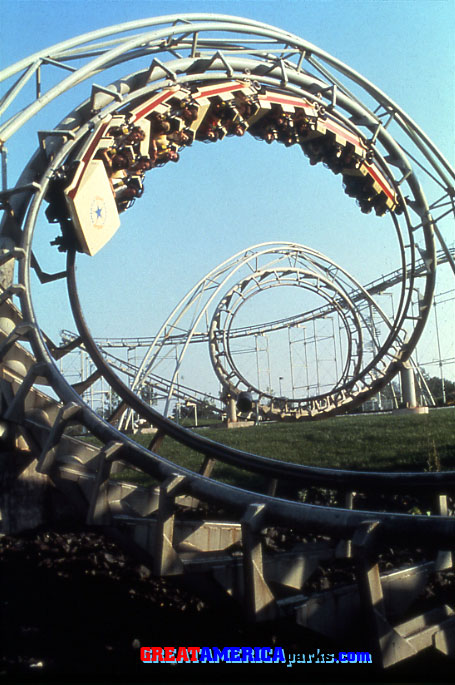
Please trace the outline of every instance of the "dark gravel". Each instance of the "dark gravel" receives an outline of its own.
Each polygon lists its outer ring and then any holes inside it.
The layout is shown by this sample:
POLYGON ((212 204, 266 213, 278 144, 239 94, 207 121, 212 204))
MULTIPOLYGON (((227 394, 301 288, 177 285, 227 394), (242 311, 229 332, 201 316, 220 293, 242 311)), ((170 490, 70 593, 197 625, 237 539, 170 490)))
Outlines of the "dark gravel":
POLYGON ((359 642, 335 645, 300 628, 291 621, 252 625, 245 622, 237 608, 231 605, 215 606, 193 592, 183 589, 176 580, 154 578, 146 566, 123 552, 117 545, 95 530, 40 530, 15 538, 5 536, 0 539, 0 554, 2 573, 0 592, 2 631, 2 647, 0 659, 0 681, 7 683, 95 683, 174 682, 302 682, 453 682, 455 662, 434 652, 428 652, 383 672, 372 665, 316 665, 297 664, 291 668, 279 664, 145 665, 140 662, 140 646, 280 646, 292 653, 315 651, 318 647, 327 653, 343 650, 365 651, 366 647, 359 642))

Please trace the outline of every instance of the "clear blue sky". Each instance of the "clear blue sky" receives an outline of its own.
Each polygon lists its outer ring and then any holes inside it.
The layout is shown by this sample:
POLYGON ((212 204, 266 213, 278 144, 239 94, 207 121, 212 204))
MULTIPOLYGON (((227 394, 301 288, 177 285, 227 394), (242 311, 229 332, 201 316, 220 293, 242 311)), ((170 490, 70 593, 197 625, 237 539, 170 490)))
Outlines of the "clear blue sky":
MULTIPOLYGON (((353 272, 364 283, 398 266, 392 227, 373 216, 365 218, 352 201, 343 194, 340 180, 325 169, 311 168, 298 150, 230 139, 213 146, 198 145, 184 153, 179 164, 156 171, 156 178, 147 177, 146 192, 113 240, 94 260, 83 256, 79 261, 82 298, 94 333, 99 336, 130 335, 152 335, 168 312, 204 273, 239 250, 266 240, 288 240, 304 243, 323 252, 353 272)), ((251 0, 205 1, 143 0, 139 3, 115 0, 0 0, 0 60, 2 68, 40 49, 85 32, 124 21, 181 12, 213 12, 248 17, 286 29, 310 41, 349 65, 382 89, 415 119, 450 161, 454 163, 455 67, 455 3, 451 0, 251 0)), ((36 303, 43 327, 56 338, 61 328, 73 328, 60 285, 49 285, 36 303)), ((35 139, 23 134, 19 140, 11 140, 10 172, 18 172, 35 147, 35 139)), ((61 268, 61 255, 44 247, 57 231, 42 222, 39 250, 46 268, 61 268)), ((48 129, 57 123, 61 113, 56 109, 55 118, 46 122, 48 129)), ((447 228, 446 239, 453 242, 453 229, 447 228)))

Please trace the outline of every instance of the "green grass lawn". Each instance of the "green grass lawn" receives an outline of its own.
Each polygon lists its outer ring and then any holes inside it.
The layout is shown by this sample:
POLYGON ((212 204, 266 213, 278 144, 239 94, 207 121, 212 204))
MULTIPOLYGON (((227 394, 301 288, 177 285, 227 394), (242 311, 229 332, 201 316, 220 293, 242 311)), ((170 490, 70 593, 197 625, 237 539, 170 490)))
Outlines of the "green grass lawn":
MULTIPOLYGON (((315 422, 285 423, 266 423, 246 428, 231 430, 220 427, 194 430, 212 440, 249 452, 296 463, 346 469, 383 470, 442 470, 455 468, 455 408, 432 411, 426 415, 355 415, 328 419, 315 422)), ((198 470, 202 460, 201 456, 166 437, 159 451, 161 455, 192 470, 198 470)), ((213 475, 223 480, 247 486, 251 477, 229 466, 218 464, 213 475)), ((137 440, 146 446, 150 442, 150 436, 136 436, 137 440)))

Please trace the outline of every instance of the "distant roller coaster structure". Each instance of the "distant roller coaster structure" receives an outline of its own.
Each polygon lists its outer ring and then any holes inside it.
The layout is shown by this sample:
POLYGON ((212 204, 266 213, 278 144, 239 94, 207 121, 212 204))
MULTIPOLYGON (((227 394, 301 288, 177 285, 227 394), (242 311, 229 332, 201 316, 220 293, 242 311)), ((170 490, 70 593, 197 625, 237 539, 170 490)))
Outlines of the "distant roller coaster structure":
MULTIPOLYGON (((113 348, 135 349, 147 347, 136 370, 129 364, 126 373, 131 379, 131 387, 137 392, 146 385, 154 385, 162 391, 166 384, 164 414, 169 414, 173 393, 193 401, 203 398, 203 392, 182 391, 182 383, 178 381, 185 355, 190 345, 196 343, 209 345, 211 361, 225 397, 237 398, 241 392, 252 392, 255 398, 255 416, 301 418, 341 409, 344 402, 350 407, 354 397, 358 403, 373 394, 369 386, 372 380, 380 377, 386 367, 382 361, 383 348, 392 327, 388 317, 373 296, 401 283, 402 271, 394 272, 363 287, 339 265, 310 248, 290 243, 265 243, 240 252, 209 272, 197 283, 172 311, 153 338, 96 339, 96 343, 109 355, 116 368, 125 368, 125 363, 113 356, 113 348), (326 392, 315 398, 310 397, 310 382, 303 388, 309 396, 295 397, 293 378, 291 395, 278 397, 270 391, 270 368, 268 376, 268 389, 260 383, 259 374, 254 382, 240 374, 235 362, 236 353, 230 349, 232 340, 253 338, 281 330, 293 331, 333 316, 341 319, 331 326, 337 330, 336 341, 333 335, 334 365, 329 378, 325 379, 326 392), (327 298, 327 303, 290 317, 239 327, 233 323, 237 312, 255 295, 274 287, 290 285, 304 289, 316 287, 318 297, 327 298), (172 359, 170 373, 165 381, 159 366, 172 359), (359 368, 362 364, 369 382, 361 384, 359 368)), ((310 374, 308 354, 309 339, 303 338, 300 347, 304 348, 306 375, 310 374)), ((314 348, 311 372, 317 378, 319 374, 317 362, 322 352, 314 348)), ((426 271, 425 261, 420 259, 413 270, 415 278, 426 271)), ((75 334, 63 332, 63 343, 69 343, 76 338, 75 334)), ((312 329, 311 348, 317 347, 319 335, 312 329)), ((441 249, 438 255, 438 263, 447 260, 441 249)), ((121 421, 121 426, 131 425, 131 416, 121 421)), ((322 381, 318 386, 314 382, 314 390, 321 392, 322 381)), ((424 385, 420 369, 414 369, 424 385)), ((289 340, 289 347, 298 342, 289 340)), ((212 402, 220 398, 207 397, 212 402)), ((291 357, 291 376, 294 376, 291 357)), ((430 406, 433 399, 427 395, 430 406)))
MULTIPOLYGON (((372 350, 379 350, 380 340, 390 328, 388 317, 375 300, 377 296, 390 295, 389 306, 393 312, 393 289, 402 279, 401 269, 384 275, 362 287, 333 262, 314 250, 290 243, 268 243, 249 248, 209 272, 181 301, 153 336, 142 337, 98 338, 94 339, 109 363, 126 376, 131 387, 161 401, 165 415, 175 411, 171 404, 173 397, 179 405, 190 402, 197 407, 207 401, 218 416, 227 415, 226 395, 238 396, 241 391, 252 390, 251 383, 244 383, 240 389, 220 380, 220 387, 225 391, 217 395, 206 387, 191 388, 180 380, 185 372, 184 358, 190 347, 213 344, 210 323, 219 304, 216 300, 226 283, 237 280, 237 288, 242 287, 238 280, 242 270, 257 282, 259 293, 265 264, 273 271, 277 285, 286 285, 280 279, 280 269, 291 273, 297 263, 315 269, 316 264, 328 278, 342 278, 352 304, 358 308, 361 322, 362 356, 370 359, 372 350), (167 363, 167 373, 162 369, 167 363)), ((256 391, 253 417, 296 419, 306 416, 302 406, 310 407, 310 401, 295 400, 298 387, 309 393, 311 389, 310 376, 314 376, 313 389, 320 389, 324 382, 329 389, 336 383, 338 366, 336 355, 343 355, 343 326, 332 319, 338 307, 326 305, 277 320, 227 328, 223 327, 223 339, 229 343, 251 338, 255 346, 232 351, 231 359, 247 354, 255 358, 255 382, 262 387, 256 391), (285 396, 270 393, 272 378, 277 373, 270 358, 269 333, 287 329, 287 345, 282 346, 280 357, 289 356, 290 391, 285 396), (330 340, 329 346, 333 355, 330 372, 325 379, 319 378, 324 373, 316 365, 324 352, 323 340, 330 340), (320 333, 317 329, 317 321, 323 322, 328 318, 331 322, 331 330, 320 333), (264 339, 266 343, 263 350, 258 345, 258 339, 264 339), (303 374, 298 368, 299 354, 302 359, 303 374), (310 335, 306 335, 305 328, 310 329, 310 335)), ((440 366, 442 394, 444 380, 443 369, 453 364, 453 357, 442 358, 436 310, 438 303, 454 302, 454 291, 435 295, 432 335, 436 337, 439 359, 429 363, 440 366)), ((423 405, 434 406, 435 402, 416 358, 410 360, 423 405)), ((109 406, 113 405, 112 394, 102 388, 102 384, 87 391, 92 407, 102 408, 101 396, 110 396, 109 406)), ((82 382, 91 376, 81 356, 82 362, 71 361, 64 367, 82 382)), ((398 407, 403 397, 397 386, 390 389, 385 403, 378 397, 373 406, 398 407)), ((61 334, 63 345, 74 344, 78 339, 77 334, 64 330, 61 334)), ((416 278, 427 269, 421 258, 415 265, 414 274, 416 278)), ((133 416, 125 413, 119 425, 124 428, 132 426, 133 416)), ((448 260, 440 249, 437 254, 438 265, 448 260)), ((450 353, 453 344, 448 339, 444 348, 450 353)), ((282 358, 278 368, 284 368, 282 358)))
MULTIPOLYGON (((1 499, 3 531, 16 534, 59 514, 61 503, 53 509, 42 493, 50 488, 72 503, 74 516, 91 525, 101 525, 150 555, 156 574, 197 576, 201 574, 240 600, 250 615, 259 621, 292 613, 303 626, 339 635, 357 624, 362 610, 375 656, 386 667, 431 645, 446 653, 453 653, 454 609, 440 605, 425 616, 394 625, 428 576, 451 565, 445 550, 453 549, 455 521, 448 513, 447 495, 453 494, 454 472, 396 473, 358 472, 303 466, 238 451, 210 441, 179 426, 149 406, 118 375, 107 362, 87 326, 79 299, 76 275, 77 253, 96 254, 119 228, 121 215, 142 195, 144 176, 188 153, 190 145, 250 134, 260 141, 300 147, 312 165, 322 163, 341 178, 346 192, 361 208, 393 223, 401 267, 399 299, 383 341, 363 360, 361 340, 364 329, 353 292, 360 287, 344 269, 307 247, 303 262, 270 264, 284 251, 280 246, 260 268, 221 291, 210 329, 211 356, 216 373, 231 395, 243 389, 262 394, 238 369, 229 345, 238 309, 261 288, 285 284, 312 292, 339 316, 345 331, 341 372, 328 391, 296 399, 303 416, 328 416, 353 407, 379 390, 407 365, 429 317, 436 277, 435 236, 455 274, 454 260, 442 236, 444 224, 455 217, 454 171, 424 132, 393 100, 366 79, 324 51, 293 34, 249 19, 219 15, 185 14, 135 21, 88 33, 35 54, 0 72, 6 88, 0 101, 2 173, 0 245, 1 422, 6 490, 1 499), (126 406, 157 428, 148 450, 94 413, 81 397, 82 388, 66 381, 55 362, 81 342, 96 368, 92 381, 101 375, 126 406), (46 108, 89 82, 86 97, 52 130, 38 130, 39 146, 13 186, 9 184, 7 143, 46 108), (31 272, 37 274, 41 294, 49 282, 65 280, 79 340, 57 347, 36 320, 31 272), (301 589, 320 562, 354 555, 359 589, 348 587, 340 610, 334 595, 312 598, 301 589), (353 507, 353 493, 376 491, 391 493, 423 492, 434 495, 436 504, 430 515, 413 515, 387 511, 364 512, 353 507), (422 546, 422 542, 440 554, 420 566, 381 575, 377 558, 381 544, 422 546), (34 234, 44 207, 47 220, 61 227, 55 245, 68 256, 64 270, 46 274, 33 250, 34 234), (215 460, 267 477, 269 494, 236 488, 210 477, 215 460), (337 506, 318 506, 274 495, 281 481, 303 489, 316 485, 335 490, 337 506), (158 455, 162 439, 174 439, 201 455, 200 472, 188 470, 158 455), (305 542, 269 555, 261 533, 272 528, 307 535, 305 542), (147 473, 154 485, 143 487, 110 478, 112 463, 119 460, 147 473), (186 520, 184 512, 203 501, 228 513, 228 521, 186 520), (75 422, 96 438, 101 447, 73 439, 66 429, 75 422), (134 71, 106 86, 92 80, 120 67, 134 71), (411 306, 419 256, 421 293, 416 313, 411 306), (42 73, 52 69, 52 85, 44 91, 42 73)), ((370 301, 371 294, 361 289, 363 299, 370 301)))

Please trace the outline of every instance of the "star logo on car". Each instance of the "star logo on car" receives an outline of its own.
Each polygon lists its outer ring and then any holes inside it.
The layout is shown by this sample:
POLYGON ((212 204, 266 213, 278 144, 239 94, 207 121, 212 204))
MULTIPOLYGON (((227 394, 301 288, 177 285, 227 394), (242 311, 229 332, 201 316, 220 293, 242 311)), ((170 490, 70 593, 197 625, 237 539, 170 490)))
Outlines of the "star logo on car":
POLYGON ((104 200, 101 196, 95 196, 92 201, 90 209, 90 219, 93 227, 97 229, 102 229, 106 222, 106 204, 104 200))

